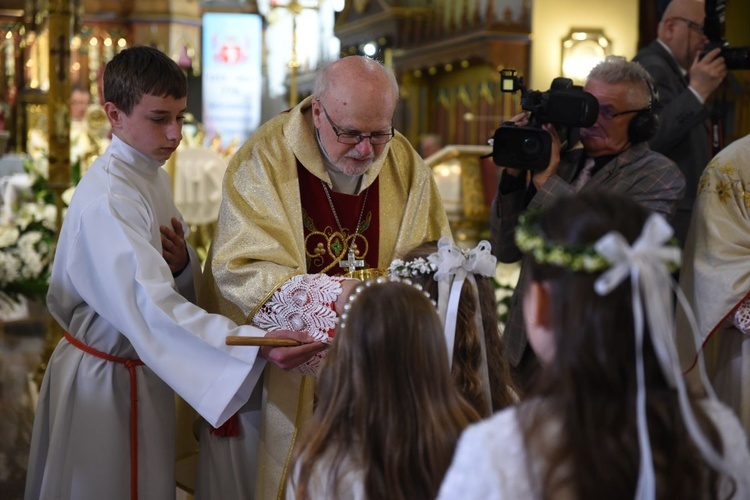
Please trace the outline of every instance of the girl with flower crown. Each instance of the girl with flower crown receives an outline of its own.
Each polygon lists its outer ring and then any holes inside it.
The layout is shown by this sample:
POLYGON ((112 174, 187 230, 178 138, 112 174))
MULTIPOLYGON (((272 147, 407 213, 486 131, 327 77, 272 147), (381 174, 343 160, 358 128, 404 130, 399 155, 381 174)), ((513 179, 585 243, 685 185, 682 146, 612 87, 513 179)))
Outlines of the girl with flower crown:
POLYGON ((750 456, 746 437, 735 415, 709 392, 704 398, 689 392, 681 374, 673 338, 673 282, 670 274, 679 262, 680 252, 671 228, 661 214, 650 214, 633 200, 620 195, 590 191, 559 200, 540 216, 525 215, 515 237, 530 270, 531 281, 523 300, 525 321, 531 345, 542 364, 539 382, 525 401, 467 429, 460 439, 455 456, 440 491, 439 499, 528 499, 532 498, 619 499, 750 499, 750 456))
POLYGON ((288 499, 434 499, 450 462, 459 435, 464 427, 480 418, 460 395, 451 380, 442 328, 434 304, 422 289, 405 282, 394 282, 379 278, 380 282, 369 282, 358 287, 349 300, 317 382, 317 406, 291 467, 292 473, 286 495, 288 499))
POLYGON ((489 242, 483 241, 472 250, 459 249, 447 237, 438 241, 424 243, 393 262, 389 269, 391 275, 407 278, 421 285, 439 305, 439 311, 444 323, 444 329, 448 350, 452 355, 450 364, 453 378, 462 394, 481 416, 485 417, 518 401, 518 390, 511 380, 508 362, 506 358, 498 324, 496 296, 491 280, 496 270, 496 258, 491 254, 489 242))

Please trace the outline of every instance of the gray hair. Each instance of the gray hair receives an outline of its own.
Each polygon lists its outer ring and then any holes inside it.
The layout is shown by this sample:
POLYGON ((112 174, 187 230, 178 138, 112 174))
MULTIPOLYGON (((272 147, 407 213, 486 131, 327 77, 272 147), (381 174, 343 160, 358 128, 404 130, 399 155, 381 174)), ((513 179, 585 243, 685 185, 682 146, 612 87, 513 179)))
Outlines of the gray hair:
MULTIPOLYGON (((338 60, 329 62, 322 65, 317 69, 315 82, 313 90, 313 95, 317 100, 326 94, 335 78, 334 73, 331 68, 343 59, 338 60)), ((357 58, 361 60, 364 71, 373 72, 383 72, 387 78, 391 86, 395 101, 399 100, 399 86, 395 74, 392 69, 386 66, 380 61, 364 56, 346 56, 357 58)))
POLYGON ((635 107, 645 107, 651 104, 652 95, 654 86, 652 77, 639 62, 629 61, 625 58, 621 56, 610 55, 596 65, 590 72, 587 78, 587 82, 594 80, 607 84, 632 84, 631 88, 628 92, 628 101, 635 107))

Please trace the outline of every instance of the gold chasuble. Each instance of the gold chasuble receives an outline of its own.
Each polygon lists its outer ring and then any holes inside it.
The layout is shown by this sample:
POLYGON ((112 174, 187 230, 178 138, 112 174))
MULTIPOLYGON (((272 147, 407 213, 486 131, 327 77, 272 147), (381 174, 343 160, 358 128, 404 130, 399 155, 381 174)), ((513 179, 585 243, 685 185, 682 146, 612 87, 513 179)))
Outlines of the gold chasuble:
MULTIPOLYGON (((216 229, 205 267, 200 303, 208 310, 223 313, 239 323, 251 323, 256 311, 293 275, 324 272, 331 275, 341 275, 349 271, 338 265, 349 257, 350 246, 358 260, 364 260, 368 267, 387 268, 392 260, 424 242, 451 235, 445 211, 431 172, 404 136, 397 132, 380 157, 362 177, 360 192, 356 196, 333 192, 317 141, 311 115, 311 97, 276 117, 257 130, 232 158, 224 178, 223 198, 216 229)), ((265 367, 258 462, 256 500, 283 498, 290 457, 298 435, 311 415, 315 380, 294 371, 285 371, 270 364, 265 367)))

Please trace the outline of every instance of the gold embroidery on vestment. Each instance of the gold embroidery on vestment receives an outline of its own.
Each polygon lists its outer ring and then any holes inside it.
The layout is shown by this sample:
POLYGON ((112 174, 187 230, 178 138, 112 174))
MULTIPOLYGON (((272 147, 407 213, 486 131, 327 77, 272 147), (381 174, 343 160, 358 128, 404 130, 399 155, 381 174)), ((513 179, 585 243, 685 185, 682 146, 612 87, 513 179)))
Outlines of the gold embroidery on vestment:
MULTIPOLYGON (((313 220, 303 208, 303 217, 309 233, 305 238, 305 250, 307 259, 314 265, 320 267, 324 266, 327 255, 333 261, 319 272, 323 274, 333 268, 347 256, 350 246, 357 259, 365 259, 369 251, 369 243, 366 237, 360 233, 349 234, 348 228, 341 231, 335 230, 331 226, 327 226, 321 231, 317 229, 313 220), (310 241, 314 238, 321 238, 325 241, 316 243, 314 248, 310 251, 310 241)), ((362 225, 361 232, 369 226, 373 213, 368 211, 362 225)))

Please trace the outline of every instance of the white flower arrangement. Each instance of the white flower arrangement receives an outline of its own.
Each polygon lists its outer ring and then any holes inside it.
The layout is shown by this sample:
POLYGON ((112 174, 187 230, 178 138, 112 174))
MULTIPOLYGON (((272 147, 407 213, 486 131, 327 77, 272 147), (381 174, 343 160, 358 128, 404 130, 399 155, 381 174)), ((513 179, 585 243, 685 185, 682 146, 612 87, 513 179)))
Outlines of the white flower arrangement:
POLYGON ((429 261, 425 258, 419 257, 406 262, 400 259, 394 259, 388 269, 388 275, 391 276, 403 278, 415 277, 421 274, 427 274, 434 273, 438 268, 437 263, 429 261))
POLYGON ((21 303, 21 299, 44 299, 49 285, 49 276, 55 249, 54 241, 57 221, 57 208, 54 203, 54 197, 47 187, 47 179, 38 159, 30 158, 24 165, 29 180, 17 197, 12 200, 5 200, 6 204, 0 212, 0 306, 4 303, 12 305, 21 303))
POLYGON ((39 298, 45 296, 48 285, 50 267, 54 252, 54 239, 56 206, 42 202, 28 202, 22 204, 12 219, 0 221, 0 299, 16 302, 22 296, 29 298, 39 298))

